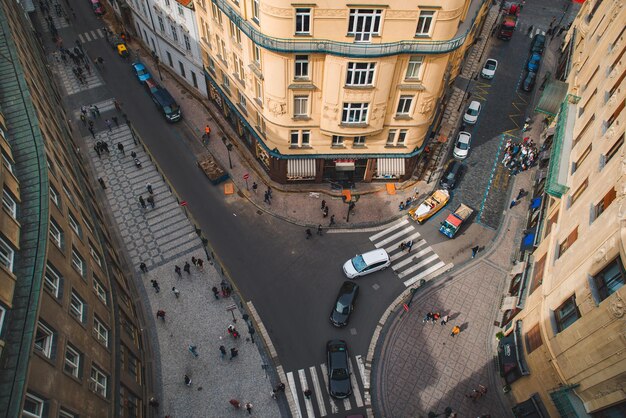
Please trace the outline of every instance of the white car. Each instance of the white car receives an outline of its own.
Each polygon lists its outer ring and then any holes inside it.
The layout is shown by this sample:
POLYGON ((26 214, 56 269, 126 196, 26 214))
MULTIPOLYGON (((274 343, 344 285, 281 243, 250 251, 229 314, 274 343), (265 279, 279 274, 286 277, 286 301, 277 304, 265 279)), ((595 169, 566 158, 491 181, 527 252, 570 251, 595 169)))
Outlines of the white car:
POLYGON ((463 117, 463 121, 468 124, 472 125, 476 123, 481 110, 481 104, 477 101, 472 101, 463 117))
POLYGON ((486 79, 493 79, 494 76, 497 68, 498 64, 497 60, 493 59, 488 59, 485 63, 485 64, 481 72, 481 77, 485 78, 486 79))
POLYGON ((454 157, 458 159, 464 159, 467 157, 470 147, 471 138, 471 134, 464 131, 460 131, 458 136, 453 152, 454 157))
POLYGON ((391 263, 388 253, 383 249, 377 249, 358 255, 357 255, 343 265, 343 270, 346 276, 350 279, 365 275, 387 268, 391 263))

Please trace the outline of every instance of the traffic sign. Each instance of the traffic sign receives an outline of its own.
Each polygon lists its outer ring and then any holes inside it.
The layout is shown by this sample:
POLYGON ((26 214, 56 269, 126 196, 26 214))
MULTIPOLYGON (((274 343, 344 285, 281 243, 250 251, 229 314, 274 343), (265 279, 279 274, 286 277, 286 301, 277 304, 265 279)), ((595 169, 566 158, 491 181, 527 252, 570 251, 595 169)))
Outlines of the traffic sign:
POLYGON ((244 181, 245 180, 248 180, 249 178, 249 173, 245 173, 243 176, 244 181))

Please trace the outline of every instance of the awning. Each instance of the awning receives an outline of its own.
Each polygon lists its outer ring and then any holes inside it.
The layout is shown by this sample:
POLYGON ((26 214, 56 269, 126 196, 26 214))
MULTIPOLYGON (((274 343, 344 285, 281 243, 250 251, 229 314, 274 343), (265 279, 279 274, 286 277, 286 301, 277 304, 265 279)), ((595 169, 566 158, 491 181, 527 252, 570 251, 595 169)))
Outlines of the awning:
POLYGON ((549 416, 543 404, 539 395, 535 393, 527 400, 514 406, 512 409, 515 418, 548 418, 549 416))
POLYGON ((528 232, 524 237, 522 241, 521 249, 522 251, 526 251, 533 250, 535 241, 536 231, 533 227, 532 231, 528 232))
POLYGON ((405 174, 405 158, 378 158, 377 161, 377 173, 376 177, 381 178, 399 178, 405 174))
POLYGON ((338 171, 354 171, 355 169, 355 162, 353 161, 337 161, 335 165, 335 170, 338 171))
POLYGON ((287 160, 287 180, 307 179, 315 178, 316 174, 316 160, 309 158, 307 159, 293 159, 287 160))
POLYGON ((559 111, 559 109, 568 91, 568 84, 562 81, 556 80, 551 80, 546 86, 535 110, 549 115, 554 117, 559 111))
POLYGON ((531 202, 530 209, 536 209, 540 207, 541 206, 542 198, 541 196, 534 198, 531 202))
POLYGON ((456 227, 458 227, 461 225, 462 221, 462 220, 452 214, 451 215, 450 214, 446 220, 446 221, 456 227))

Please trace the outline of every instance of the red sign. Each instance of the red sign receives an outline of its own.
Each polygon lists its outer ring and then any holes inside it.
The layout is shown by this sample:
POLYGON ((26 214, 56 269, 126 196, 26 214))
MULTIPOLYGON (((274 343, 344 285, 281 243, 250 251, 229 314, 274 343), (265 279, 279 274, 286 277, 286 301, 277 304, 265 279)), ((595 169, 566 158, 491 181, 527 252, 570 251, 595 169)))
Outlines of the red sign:
POLYGON ((249 178, 249 174, 247 173, 243 175, 243 179, 246 180, 250 179, 249 178))
POLYGON ((409 310, 409 308, 407 304, 403 304, 403 308, 407 313, 409 310))
POLYGON ((187 202, 185 201, 181 201, 180 204, 180 206, 187 206, 187 202))

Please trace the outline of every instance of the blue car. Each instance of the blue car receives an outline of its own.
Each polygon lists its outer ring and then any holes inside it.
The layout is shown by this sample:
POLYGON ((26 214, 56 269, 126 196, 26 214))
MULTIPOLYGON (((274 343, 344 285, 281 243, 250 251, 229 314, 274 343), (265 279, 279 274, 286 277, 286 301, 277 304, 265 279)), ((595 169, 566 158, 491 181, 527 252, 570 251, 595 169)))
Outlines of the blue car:
POLYGON ((143 83, 147 80, 152 78, 150 73, 149 73, 144 65, 140 63, 133 63, 132 66, 134 72, 140 82, 143 83))
POLYGON ((532 53, 528 61, 527 66, 527 70, 531 72, 535 72, 535 74, 538 70, 539 64, 541 59, 541 55, 538 53, 532 53))

